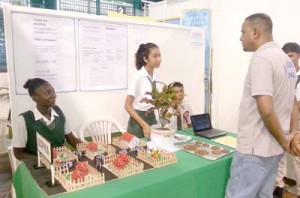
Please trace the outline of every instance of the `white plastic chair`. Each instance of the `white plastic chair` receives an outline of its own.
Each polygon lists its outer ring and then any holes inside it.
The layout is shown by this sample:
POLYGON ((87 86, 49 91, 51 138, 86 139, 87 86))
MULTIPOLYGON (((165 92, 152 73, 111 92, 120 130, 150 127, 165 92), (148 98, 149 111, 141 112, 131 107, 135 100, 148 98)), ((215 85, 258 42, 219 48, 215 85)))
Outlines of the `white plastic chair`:
MULTIPOLYGON (((11 139, 7 139, 6 136, 8 134, 9 130, 12 126, 10 121, 4 119, 0 119, 0 141, 1 141, 0 146, 0 152, 1 154, 8 153, 12 170, 13 175, 17 168, 20 163, 20 161, 16 159, 14 155, 13 150, 11 143, 11 139)), ((12 184, 10 194, 11 192, 11 197, 14 198, 16 197, 14 186, 12 184)))
MULTIPOLYGON (((8 151, 10 162, 12 168, 12 172, 14 175, 14 173, 21 162, 15 158, 14 154, 13 149, 11 146, 8 150, 8 151)), ((16 194, 15 189, 13 184, 12 183, 11 190, 11 196, 12 198, 16 198, 16 194)))
POLYGON ((9 132, 10 127, 11 129, 11 122, 7 120, 3 119, 0 119, 0 154, 4 154, 9 152, 8 151, 11 146, 11 139, 7 139, 7 135, 9 132))
POLYGON ((20 163, 19 160, 16 159, 14 155, 13 150, 11 143, 11 139, 7 139, 6 136, 7 135, 9 130, 12 126, 10 121, 2 119, 0 119, 0 126, 1 134, 0 141, 1 141, 0 145, 1 149, 0 150, 0 154, 7 153, 8 153, 11 165, 12 170, 13 174, 14 172, 17 168, 17 167, 20 163))
POLYGON ((82 141, 86 141, 84 137, 91 137, 93 141, 101 141, 107 144, 111 144, 111 133, 114 132, 122 132, 122 133, 126 132, 126 131, 119 122, 109 116, 103 115, 93 117, 89 118, 85 121, 83 123, 80 128, 79 132, 79 136, 82 141))

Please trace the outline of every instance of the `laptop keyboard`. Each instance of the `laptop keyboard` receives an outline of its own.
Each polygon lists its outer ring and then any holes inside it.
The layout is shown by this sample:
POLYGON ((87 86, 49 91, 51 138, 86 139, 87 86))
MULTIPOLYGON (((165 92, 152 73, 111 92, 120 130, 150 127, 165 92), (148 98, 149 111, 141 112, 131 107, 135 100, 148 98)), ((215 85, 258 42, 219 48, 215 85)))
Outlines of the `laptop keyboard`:
POLYGON ((210 130, 201 131, 203 132, 199 132, 197 133, 203 135, 201 136, 213 137, 217 136, 224 135, 227 133, 225 132, 214 129, 208 129, 210 130))

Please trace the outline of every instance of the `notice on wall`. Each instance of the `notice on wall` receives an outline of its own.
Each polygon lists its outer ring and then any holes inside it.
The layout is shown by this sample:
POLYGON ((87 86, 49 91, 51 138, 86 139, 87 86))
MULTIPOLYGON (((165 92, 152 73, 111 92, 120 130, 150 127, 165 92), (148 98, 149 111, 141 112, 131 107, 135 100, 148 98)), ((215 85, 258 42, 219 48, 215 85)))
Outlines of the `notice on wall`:
POLYGON ((127 39, 127 25, 112 24, 79 20, 78 24, 79 28, 79 48, 80 88, 81 91, 110 90, 115 89, 127 89, 127 56, 128 52, 127 39))
POLYGON ((50 82, 57 92, 76 91, 76 60, 75 37, 75 20, 66 18, 52 17, 40 15, 35 15, 19 13, 13 13, 12 16, 13 48, 14 52, 14 63, 16 87, 16 94, 23 94, 28 92, 22 87, 28 78, 42 78, 50 82))
POLYGON ((194 28, 191 28, 191 43, 194 45, 204 45, 205 43, 205 33, 203 28, 196 27, 192 27, 194 28))

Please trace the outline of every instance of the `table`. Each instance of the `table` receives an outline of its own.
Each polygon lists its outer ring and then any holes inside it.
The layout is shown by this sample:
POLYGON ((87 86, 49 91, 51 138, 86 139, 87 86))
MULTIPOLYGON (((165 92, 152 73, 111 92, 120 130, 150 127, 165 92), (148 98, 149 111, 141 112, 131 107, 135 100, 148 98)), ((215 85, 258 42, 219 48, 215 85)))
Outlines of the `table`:
MULTIPOLYGON (((191 198, 195 197, 212 198, 223 198, 229 176, 229 172, 232 158, 232 153, 214 161, 208 160, 188 153, 180 150, 176 152, 178 163, 159 168, 154 168, 139 174, 124 178, 112 180, 100 185, 73 192, 65 192, 53 195, 50 197, 70 197, 74 198, 91 197, 125 197, 136 198, 160 197, 167 198, 182 197, 191 198)), ((45 169, 33 170, 28 162, 23 162, 16 171, 13 177, 13 183, 15 187, 17 196, 27 198, 48 197, 46 193, 48 187, 44 181, 50 181, 50 171, 45 169), (41 178, 37 181, 33 178, 41 178)), ((199 137, 193 137, 193 138, 216 145, 218 144, 207 139, 199 137)), ((192 134, 192 129, 178 132, 184 134, 192 134)), ((61 187, 55 187, 59 193, 61 187)), ((230 136, 236 136, 229 133, 230 136)))

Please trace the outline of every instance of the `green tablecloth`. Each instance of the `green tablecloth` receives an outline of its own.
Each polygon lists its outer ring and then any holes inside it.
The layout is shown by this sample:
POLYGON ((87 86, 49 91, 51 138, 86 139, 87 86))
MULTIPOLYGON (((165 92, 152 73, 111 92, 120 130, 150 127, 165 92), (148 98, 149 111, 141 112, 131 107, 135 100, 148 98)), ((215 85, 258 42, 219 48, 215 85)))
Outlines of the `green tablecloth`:
MULTIPOLYGON (((176 154, 178 163, 166 166, 166 167, 151 169, 140 174, 125 178, 112 180, 100 185, 73 192, 66 192, 50 196, 53 197, 70 197, 74 198, 91 197, 128 197, 132 198, 137 197, 141 197, 145 198, 152 197, 174 198, 181 197, 191 198, 195 197, 212 198, 223 198, 224 196, 229 174, 230 166, 232 158, 232 154, 226 156, 214 161, 209 160, 181 151, 177 151, 176 154)), ((31 198, 47 197, 46 193, 39 187, 34 178, 43 177, 40 175, 35 175, 34 172, 29 172, 28 167, 23 162, 18 168, 13 177, 13 181, 16 191, 18 197, 31 198)), ((198 137, 193 138, 198 139, 217 145, 217 143, 198 137)), ((191 134, 192 130, 188 130, 180 133, 185 134, 191 134)), ((46 188, 45 186, 41 188, 46 188)))

